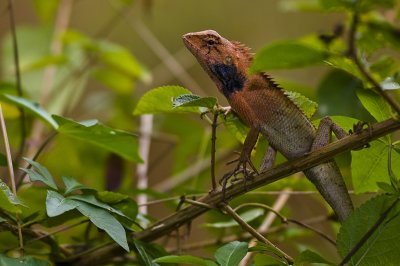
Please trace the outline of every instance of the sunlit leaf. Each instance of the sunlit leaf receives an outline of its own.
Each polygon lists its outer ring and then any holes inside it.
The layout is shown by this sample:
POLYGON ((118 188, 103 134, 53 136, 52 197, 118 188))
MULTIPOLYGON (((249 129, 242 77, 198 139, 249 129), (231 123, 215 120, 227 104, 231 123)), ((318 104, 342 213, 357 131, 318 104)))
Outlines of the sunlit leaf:
POLYGON ((134 115, 149 114, 161 113, 182 112, 195 112, 200 113, 200 109, 195 107, 189 108, 188 107, 184 108, 174 108, 172 103, 178 96, 190 94, 192 93, 188 90, 179 86, 163 86, 151 90, 144 94, 140 99, 133 113, 134 115))
POLYGON ((312 101, 303 95, 297 92, 291 91, 285 91, 284 94, 293 102, 298 106, 300 110, 302 110, 307 117, 310 118, 314 115, 318 107, 318 105, 316 102, 312 101))
MULTIPOLYGON (((380 140, 370 142, 370 147, 357 151, 351 151, 352 157, 352 176, 354 189, 356 193, 370 192, 374 192, 378 190, 377 182, 390 182, 388 171, 388 144, 380 140)), ((400 154, 396 150, 392 150, 392 168, 395 173, 400 173, 400 154)))
POLYGON ((115 153, 128 160, 136 162, 143 162, 138 153, 138 149, 137 136, 125 131, 110 128, 96 121, 76 122, 75 121, 58 116, 53 115, 54 120, 60 125, 58 131, 62 134, 69 136, 94 145, 115 153))

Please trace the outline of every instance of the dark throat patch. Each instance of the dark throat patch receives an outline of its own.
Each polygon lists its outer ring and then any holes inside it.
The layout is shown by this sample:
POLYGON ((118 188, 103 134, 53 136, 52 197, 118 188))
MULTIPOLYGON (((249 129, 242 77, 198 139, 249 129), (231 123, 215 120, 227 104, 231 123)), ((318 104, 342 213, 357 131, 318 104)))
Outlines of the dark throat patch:
POLYGON ((224 95, 229 99, 230 95, 236 91, 242 90, 243 87, 246 79, 245 76, 238 72, 237 68, 233 65, 219 64, 213 64, 215 65, 211 65, 210 69, 214 76, 221 82, 222 86, 221 88, 224 95))

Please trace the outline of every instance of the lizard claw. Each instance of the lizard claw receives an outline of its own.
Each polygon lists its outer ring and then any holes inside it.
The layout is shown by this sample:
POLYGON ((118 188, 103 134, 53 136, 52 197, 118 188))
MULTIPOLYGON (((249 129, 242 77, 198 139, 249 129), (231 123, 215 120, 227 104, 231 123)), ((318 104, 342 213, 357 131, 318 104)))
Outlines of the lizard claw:
POLYGON ((220 109, 224 116, 226 118, 228 114, 232 112, 232 108, 231 106, 227 106, 225 107, 220 107, 220 109))

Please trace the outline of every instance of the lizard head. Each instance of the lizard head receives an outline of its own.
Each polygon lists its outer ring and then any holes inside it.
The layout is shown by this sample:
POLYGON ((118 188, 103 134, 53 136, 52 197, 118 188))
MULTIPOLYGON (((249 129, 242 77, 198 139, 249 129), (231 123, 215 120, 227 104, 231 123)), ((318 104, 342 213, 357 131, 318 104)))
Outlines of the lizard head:
POLYGON ((228 98, 229 98, 231 94, 237 91, 242 90, 247 76, 247 71, 250 66, 252 58, 249 49, 237 42, 232 42, 219 35, 215 30, 207 30, 183 35, 183 40, 185 45, 196 58, 204 69, 215 83, 220 91, 228 98))

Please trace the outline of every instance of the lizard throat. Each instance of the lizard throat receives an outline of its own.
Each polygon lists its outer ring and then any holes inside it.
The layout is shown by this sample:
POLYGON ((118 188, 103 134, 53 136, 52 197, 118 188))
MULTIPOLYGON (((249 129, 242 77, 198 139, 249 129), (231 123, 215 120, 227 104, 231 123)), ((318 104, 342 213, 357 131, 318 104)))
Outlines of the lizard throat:
POLYGON ((234 65, 218 64, 212 64, 209 69, 212 74, 212 79, 217 79, 217 83, 220 90, 224 95, 225 97, 229 98, 232 93, 242 90, 245 82, 247 78, 241 73, 240 73, 234 65))

